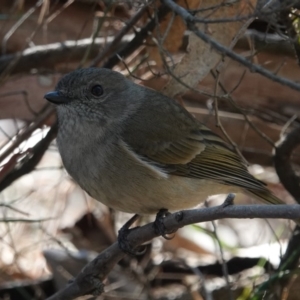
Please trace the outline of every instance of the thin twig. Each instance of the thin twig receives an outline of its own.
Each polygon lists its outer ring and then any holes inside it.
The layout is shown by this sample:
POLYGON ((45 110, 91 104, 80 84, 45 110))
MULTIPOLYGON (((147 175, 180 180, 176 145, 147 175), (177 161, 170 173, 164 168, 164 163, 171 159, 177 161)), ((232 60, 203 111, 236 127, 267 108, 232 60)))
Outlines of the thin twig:
MULTIPOLYGON (((144 40, 148 35, 150 31, 151 33, 157 24, 157 22, 156 18, 154 18, 148 22, 139 32, 137 32, 135 36, 130 42, 117 52, 108 59, 103 66, 105 68, 111 68, 119 62, 119 60, 118 56, 123 57, 123 58, 128 56, 129 55, 143 43, 144 40)), ((164 5, 162 5, 158 8, 157 13, 157 19, 160 20, 166 16, 170 11, 169 8, 164 5)))
POLYGON ((140 9, 129 21, 126 25, 114 38, 112 42, 103 49, 95 58, 91 63, 91 67, 94 67, 98 65, 108 54, 113 52, 119 44, 124 36, 129 32, 132 28, 141 18, 144 14, 147 8, 149 7, 146 5, 140 9))
MULTIPOLYGON (((239 107, 235 102, 230 94, 230 93, 227 92, 225 88, 221 82, 219 82, 219 85, 222 90, 226 95, 222 96, 223 98, 227 99, 231 103, 233 107, 239 111, 243 116, 245 120, 254 131, 266 141, 273 147, 275 146, 275 143, 265 134, 258 129, 251 121, 248 116, 244 111, 244 110, 239 107)), ((212 74, 216 79, 216 76, 214 72, 212 70, 212 74)))
POLYGON ((237 145, 230 137, 223 126, 221 121, 219 117, 218 106, 218 88, 220 85, 219 74, 220 76, 219 72, 217 72, 214 90, 214 96, 213 100, 214 102, 214 106, 216 122, 217 127, 221 129, 222 132, 226 138, 229 143, 233 146, 235 150, 239 155, 246 165, 248 165, 248 163, 239 149, 237 145))

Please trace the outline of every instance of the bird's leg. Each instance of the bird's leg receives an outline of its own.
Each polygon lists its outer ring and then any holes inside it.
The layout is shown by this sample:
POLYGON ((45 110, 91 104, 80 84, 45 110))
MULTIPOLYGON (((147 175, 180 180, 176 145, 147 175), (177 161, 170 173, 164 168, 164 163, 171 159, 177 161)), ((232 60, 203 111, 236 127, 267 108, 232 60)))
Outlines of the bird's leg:
POLYGON ((156 233, 160 235, 164 238, 168 240, 172 239, 175 236, 168 237, 167 234, 174 233, 174 231, 172 232, 166 232, 166 228, 163 221, 165 217, 169 215, 171 213, 167 210, 169 209, 160 209, 156 216, 156 218, 154 222, 154 229, 156 233))
POLYGON ((133 255, 133 256, 145 254, 146 248, 141 251, 134 251, 128 240, 128 235, 132 229, 133 231, 134 229, 135 228, 131 229, 130 228, 133 224, 139 217, 139 216, 140 215, 136 214, 126 222, 120 229, 118 233, 118 244, 120 249, 127 254, 133 255))

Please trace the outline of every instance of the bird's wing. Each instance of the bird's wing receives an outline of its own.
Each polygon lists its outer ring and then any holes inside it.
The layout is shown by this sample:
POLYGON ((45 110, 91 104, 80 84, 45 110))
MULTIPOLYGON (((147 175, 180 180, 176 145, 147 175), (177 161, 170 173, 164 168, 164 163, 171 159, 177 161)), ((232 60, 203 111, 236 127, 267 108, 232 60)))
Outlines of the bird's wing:
POLYGON ((137 113, 130 117, 125 123, 123 135, 124 141, 138 154, 146 157, 157 163, 168 165, 186 164, 191 161, 205 149, 204 139, 199 133, 197 121, 183 108, 172 100, 151 90, 152 97, 160 97, 155 101, 146 101, 137 113))
MULTIPOLYGON (((124 140, 132 150, 138 154, 151 160, 155 164, 160 164, 169 167, 170 173, 181 176, 193 178, 206 179, 210 179, 224 184, 238 186, 248 190, 265 190, 265 184, 258 180, 248 173, 247 167, 238 154, 231 150, 230 146, 208 128, 196 120, 183 108, 177 104, 175 106, 173 100, 165 97, 159 101, 147 101, 139 112, 138 112, 128 120, 124 128, 123 136, 124 140), (152 118, 150 121, 149 114, 152 118), (168 118, 167 122, 164 120, 168 118)), ((153 98, 158 94, 153 93, 153 98)))
POLYGON ((247 190, 259 190, 263 191, 266 189, 265 184, 252 176, 248 171, 247 167, 238 154, 220 144, 216 144, 209 139, 205 141, 206 143, 205 150, 186 165, 176 165, 176 170, 174 174, 187 177, 202 179, 210 179, 223 184, 237 186, 247 190))
MULTIPOLYGON (((170 174, 192 178, 205 179, 209 179, 225 185, 236 186, 246 190, 251 194, 269 204, 283 204, 283 202, 275 196, 266 188, 265 184, 251 175, 248 171, 247 166, 238 154, 232 150, 230 146, 208 128, 196 120, 183 108, 170 99, 158 94, 161 101, 147 101, 144 107, 127 121, 124 127, 123 137, 125 142, 134 152, 147 159, 149 163, 153 162, 153 165, 160 166, 166 170, 170 174), (153 119, 148 119, 150 114, 153 119), (167 122, 164 120, 168 118, 167 122)), ((154 91, 153 97, 158 97, 154 91)))

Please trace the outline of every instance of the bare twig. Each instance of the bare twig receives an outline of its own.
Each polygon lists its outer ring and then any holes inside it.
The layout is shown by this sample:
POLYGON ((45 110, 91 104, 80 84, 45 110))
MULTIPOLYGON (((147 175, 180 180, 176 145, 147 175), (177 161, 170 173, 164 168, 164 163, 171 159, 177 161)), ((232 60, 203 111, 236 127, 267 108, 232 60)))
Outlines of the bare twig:
MULTIPOLYGON (((215 80, 214 95, 214 106, 216 122, 216 126, 221 129, 222 132, 226 138, 228 142, 232 145, 235 150, 239 155, 246 165, 248 165, 248 163, 246 159, 244 157, 239 149, 236 144, 230 137, 223 126, 219 116, 218 105, 218 95, 217 90, 218 92, 218 87, 220 86, 220 82, 219 77, 220 73, 218 71, 217 74, 215 77, 216 81, 215 80)), ((214 73, 212 71, 212 73, 214 77, 214 73)))
POLYGON ((146 10, 149 7, 146 5, 140 9, 128 22, 124 28, 114 37, 113 41, 102 50, 96 57, 91 64, 91 66, 96 66, 110 53, 111 53, 116 50, 116 48, 119 44, 123 38, 132 28, 141 18, 144 14, 146 10))
MULTIPOLYGON (((260 136, 273 147, 275 146, 274 142, 265 134, 254 125, 251 121, 248 116, 243 109, 240 108, 235 102, 230 93, 227 92, 224 86, 220 81, 219 84, 219 85, 222 90, 225 94, 226 95, 222 96, 224 98, 228 100, 234 108, 238 110, 243 116, 248 125, 260 136)), ((212 70, 211 74, 212 74, 215 79, 216 77, 216 75, 212 70)))
POLYGON ((13 34, 25 21, 27 19, 34 13, 36 9, 42 5, 44 1, 40 0, 33 6, 24 14, 21 17, 12 27, 5 35, 3 39, 2 40, 2 46, 1 44, 2 50, 2 54, 5 54, 6 50, 6 45, 8 40, 13 34))

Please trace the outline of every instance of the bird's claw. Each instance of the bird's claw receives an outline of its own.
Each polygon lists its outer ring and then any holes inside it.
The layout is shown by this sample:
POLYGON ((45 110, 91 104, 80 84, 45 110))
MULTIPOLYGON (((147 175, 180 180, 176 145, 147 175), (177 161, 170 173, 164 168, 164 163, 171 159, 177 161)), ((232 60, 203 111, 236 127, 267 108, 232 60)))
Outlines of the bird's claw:
POLYGON ((144 247, 144 249, 140 251, 134 251, 128 240, 128 236, 131 231, 135 229, 136 228, 130 229, 130 226, 137 220, 139 216, 137 214, 135 215, 121 227, 118 233, 118 244, 120 249, 125 253, 133 256, 142 255, 146 252, 146 247, 144 247))
POLYGON ((165 217, 169 215, 171 213, 166 209, 160 209, 156 216, 156 218, 154 222, 154 229, 156 234, 160 235, 167 240, 171 240, 174 236, 174 235, 170 237, 166 235, 173 233, 176 231, 168 232, 167 231, 163 221, 165 217))

